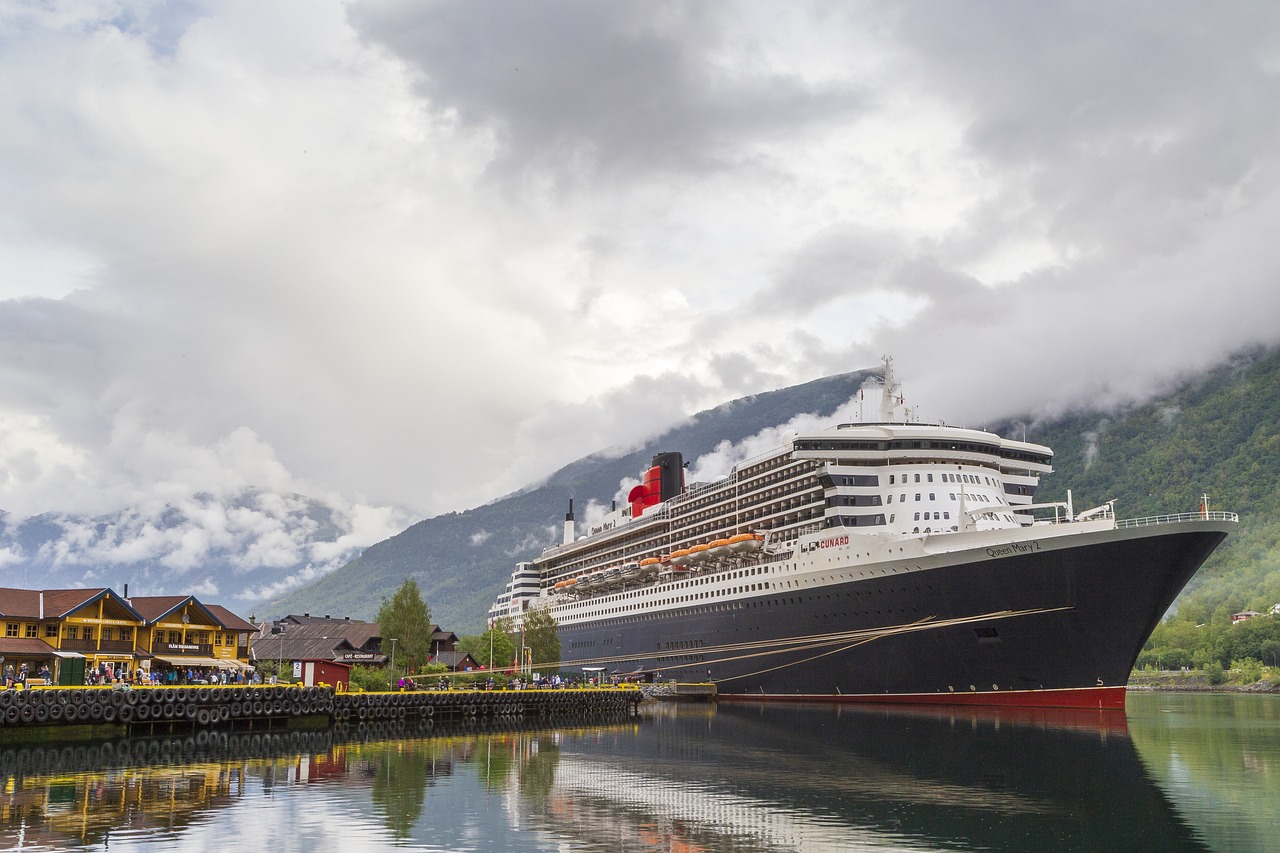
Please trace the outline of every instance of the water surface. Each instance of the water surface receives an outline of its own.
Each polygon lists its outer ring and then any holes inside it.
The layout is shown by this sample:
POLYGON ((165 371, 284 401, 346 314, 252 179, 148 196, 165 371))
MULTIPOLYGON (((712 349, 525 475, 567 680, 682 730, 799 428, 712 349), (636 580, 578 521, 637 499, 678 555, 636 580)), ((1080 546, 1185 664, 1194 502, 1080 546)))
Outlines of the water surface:
POLYGON ((503 730, 392 729, 383 724, 359 730, 280 734, 221 734, 75 745, 0 747, 0 848, 27 850, 225 851, 244 845, 271 851, 479 850, 508 851, 909 851, 1280 851, 1280 697, 1132 694, 1128 714, 1084 712, 887 711, 804 705, 663 705, 639 717, 606 725, 503 730))

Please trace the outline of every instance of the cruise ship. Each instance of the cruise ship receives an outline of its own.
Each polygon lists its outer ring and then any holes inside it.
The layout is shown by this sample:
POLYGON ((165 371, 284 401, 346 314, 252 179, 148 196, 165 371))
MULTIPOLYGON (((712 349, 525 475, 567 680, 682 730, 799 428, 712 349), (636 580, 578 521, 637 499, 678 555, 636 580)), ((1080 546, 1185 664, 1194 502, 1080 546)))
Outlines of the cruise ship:
POLYGON ((686 484, 681 453, 659 453, 625 502, 577 536, 571 503, 561 544, 516 567, 505 590, 489 611, 490 621, 505 618, 515 629, 532 608, 547 608, 558 626, 563 668, 641 679, 713 682, 720 698, 1123 709, 1126 680, 1140 650, 1166 609, 1208 556, 1239 522, 1235 513, 1211 511, 1205 495, 1196 511, 1120 520, 1112 502, 1077 513, 1070 501, 1036 503, 1038 480, 1053 469, 1051 448, 978 430, 916 420, 905 404, 887 357, 882 380, 861 392, 878 398, 876 419, 788 437, 782 447, 741 463, 715 482, 686 484))

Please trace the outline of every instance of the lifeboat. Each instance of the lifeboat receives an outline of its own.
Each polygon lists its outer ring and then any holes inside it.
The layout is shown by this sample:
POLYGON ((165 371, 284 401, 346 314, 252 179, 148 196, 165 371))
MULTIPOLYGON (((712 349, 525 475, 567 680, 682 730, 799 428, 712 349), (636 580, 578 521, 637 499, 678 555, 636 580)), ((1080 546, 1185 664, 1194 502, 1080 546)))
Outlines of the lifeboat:
POLYGON ((676 566, 686 566, 690 559, 691 549, 678 549, 670 554, 670 563, 676 566))
POLYGON ((641 574, 641 567, 639 563, 628 563, 620 567, 620 577, 623 582, 635 580, 639 578, 641 574))
POLYGON ((661 566, 661 559, 654 557, 642 559, 639 563, 639 577, 646 578, 655 575, 659 570, 661 566))
POLYGON ((614 566, 603 571, 600 576, 599 585, 603 587, 613 586, 621 582, 621 575, 622 571, 620 567, 614 566))
POLYGON ((729 544, 731 550, 739 553, 758 550, 763 546, 763 535, 756 533, 743 533, 730 537, 729 544))
POLYGON ((730 555, 731 551, 731 544, 729 538, 724 538, 711 541, 708 546, 708 554, 713 557, 725 557, 730 555))
POLYGON ((692 546, 689 550, 688 561, 691 563, 701 562, 707 558, 710 547, 708 544, 700 544, 692 546))
POLYGON ((593 572, 583 576, 579 580, 579 588, 585 590, 590 590, 595 589, 599 584, 601 572, 593 572))

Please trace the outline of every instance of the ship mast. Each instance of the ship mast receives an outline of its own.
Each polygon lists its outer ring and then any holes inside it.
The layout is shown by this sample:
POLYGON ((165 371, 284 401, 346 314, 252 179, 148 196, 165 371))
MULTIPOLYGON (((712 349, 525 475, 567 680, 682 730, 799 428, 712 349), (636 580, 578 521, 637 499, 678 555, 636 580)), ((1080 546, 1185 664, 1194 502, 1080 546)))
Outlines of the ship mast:
POLYGON ((884 367, 883 386, 880 403, 880 422, 885 423, 893 422, 894 414, 898 407, 903 405, 903 398, 900 386, 893 375, 893 358, 885 354, 882 358, 884 367))

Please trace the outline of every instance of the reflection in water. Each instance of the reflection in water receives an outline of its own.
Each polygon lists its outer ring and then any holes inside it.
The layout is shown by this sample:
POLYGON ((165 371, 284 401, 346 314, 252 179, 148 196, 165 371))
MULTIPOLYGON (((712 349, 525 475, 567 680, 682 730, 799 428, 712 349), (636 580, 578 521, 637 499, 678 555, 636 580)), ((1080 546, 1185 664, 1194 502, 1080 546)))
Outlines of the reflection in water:
POLYGON ((1280 696, 1228 694, 1130 694, 1128 704, 1132 731, 1137 750, 1162 789, 1167 790, 1177 809, 1194 825, 1196 833, 1214 851, 1253 851, 1280 850, 1280 818, 1276 812, 1280 799, 1280 696))
POLYGON ((564 832, 571 825, 581 849, 763 851, 767 850, 930 849, 1039 850, 1203 850, 1148 779, 1125 731, 1123 715, 1039 714, 1003 715, 980 712, 904 713, 898 711, 726 705, 702 719, 684 714, 659 718, 632 738, 609 738, 584 750, 562 746, 556 788, 561 807, 543 825, 564 832))
POLYGON ((206 736, 202 739, 125 741, 78 747, 0 747, 0 848, 32 850, 95 849, 217 849, 247 843, 272 851, 379 850, 395 847, 423 850, 730 851, 918 850, 1161 851, 1206 850, 1149 778, 1122 715, 1079 713, 908 712, 807 706, 661 706, 642 719, 601 726, 518 731, 392 729, 386 724, 358 731, 206 736))

